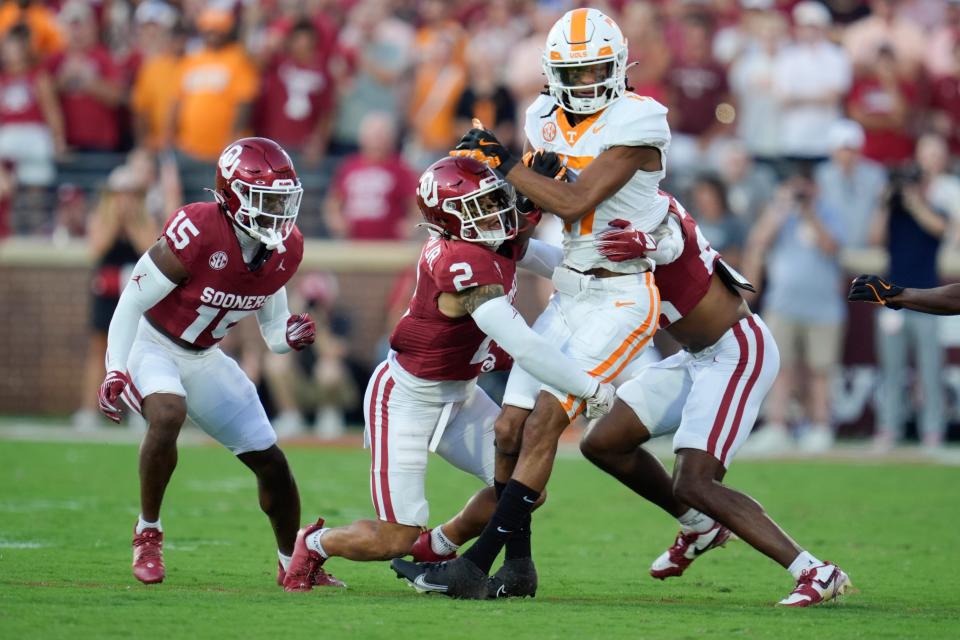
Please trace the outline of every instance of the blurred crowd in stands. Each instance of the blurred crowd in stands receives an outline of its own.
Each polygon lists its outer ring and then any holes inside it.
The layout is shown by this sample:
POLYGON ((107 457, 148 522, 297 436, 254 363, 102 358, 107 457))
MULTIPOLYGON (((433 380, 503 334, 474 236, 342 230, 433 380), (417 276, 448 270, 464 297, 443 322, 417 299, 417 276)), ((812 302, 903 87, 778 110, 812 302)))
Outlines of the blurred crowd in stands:
MULTIPOLYGON (((615 18, 630 42, 629 86, 668 105, 673 136, 664 188, 676 194, 699 220, 707 240, 762 287, 762 307, 780 346, 783 365, 763 434, 771 447, 787 444, 792 423, 801 425, 800 444, 821 451, 832 443, 829 379, 839 363, 847 311, 840 251, 879 246, 892 258, 886 275, 902 286, 938 285, 937 252, 960 239, 960 0, 546 0, 51 0, 7 0, 0 7, 0 235, 46 235, 57 241, 86 235, 97 260, 94 295, 116 296, 119 274, 178 203, 206 198, 216 157, 229 140, 250 133, 276 139, 292 153, 306 190, 298 224, 308 237, 364 241, 414 239, 414 184, 419 171, 449 149, 475 117, 519 150, 524 109, 544 87, 540 56, 548 29, 563 12, 579 4, 599 8, 615 18)), ((887 400, 878 407, 878 447, 897 441, 908 414, 906 360, 915 351, 923 405, 918 427, 924 444, 936 448, 944 438, 943 352, 935 318, 904 312, 877 313, 877 353, 887 400)), ((348 323, 331 318, 324 353, 342 353, 348 323)), ((348 367, 327 365, 320 359, 296 365, 318 379, 331 380, 348 367)), ((335 286, 318 274, 306 299, 329 301, 335 286)), ((265 361, 264 375, 277 380, 292 374, 288 366, 265 361)), ((355 384, 319 393, 353 402, 358 394, 355 384)), ((293 416, 298 399, 280 397, 278 414, 293 416)), ((412 279, 405 273, 397 284, 401 310, 412 279)), ((94 330, 103 334, 109 315, 94 313, 94 330)), ((559 238, 547 223, 544 237, 559 238)))

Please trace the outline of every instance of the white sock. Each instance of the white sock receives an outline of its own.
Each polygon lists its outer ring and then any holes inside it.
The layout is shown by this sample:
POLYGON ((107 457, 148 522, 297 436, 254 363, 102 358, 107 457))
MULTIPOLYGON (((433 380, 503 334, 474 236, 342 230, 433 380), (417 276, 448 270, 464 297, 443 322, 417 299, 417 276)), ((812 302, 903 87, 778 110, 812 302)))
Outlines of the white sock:
POLYGON ((684 514, 678 518, 681 528, 684 533, 689 533, 693 532, 700 533, 705 533, 715 526, 716 522, 709 516, 691 508, 684 514))
POLYGON ((325 551, 321 543, 321 538, 328 528, 323 528, 307 536, 306 543, 307 548, 317 552, 325 559, 329 557, 325 551))
POLYGON ((287 571, 292 558, 293 557, 285 555, 278 550, 278 557, 281 565, 284 571, 287 571))
POLYGON ((807 551, 803 551, 796 557, 787 569, 789 573, 793 576, 795 580, 799 580, 802 572, 813 567, 823 565, 823 563, 807 551))
POLYGON ((156 522, 149 522, 143 519, 142 514, 138 516, 138 522, 136 526, 136 534, 141 534, 145 528, 154 528, 161 532, 163 531, 160 520, 159 518, 156 522))
POLYGON ((449 540, 442 531, 442 527, 435 527, 431 532, 430 538, 432 551, 439 555, 444 556, 455 553, 461 547, 449 540))

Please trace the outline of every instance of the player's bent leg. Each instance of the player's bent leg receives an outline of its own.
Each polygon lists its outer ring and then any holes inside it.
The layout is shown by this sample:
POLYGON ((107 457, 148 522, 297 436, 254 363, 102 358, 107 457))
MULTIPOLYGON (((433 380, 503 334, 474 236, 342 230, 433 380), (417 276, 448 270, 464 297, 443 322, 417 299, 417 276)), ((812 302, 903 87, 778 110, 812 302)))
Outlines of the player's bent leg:
POLYGON ((325 557, 339 557, 355 561, 378 561, 389 560, 406 555, 422 530, 421 527, 379 520, 358 520, 347 526, 327 529, 317 536, 317 545, 315 549, 325 557))
MULTIPOLYGON (((161 505, 165 491, 177 463, 176 441, 186 416, 186 403, 182 396, 172 394, 156 393, 143 398, 141 408, 149 426, 140 447, 139 461, 141 520, 147 522, 159 522, 161 505)), ((137 525, 134 532, 133 549, 133 573, 136 578, 146 584, 161 583, 165 576, 165 568, 162 556, 163 533, 158 526, 141 527, 137 525)))
POLYGON ((674 472, 674 492, 678 499, 696 509, 711 516, 757 550, 787 568, 803 550, 769 517, 761 505, 754 499, 721 483, 726 471, 721 462, 707 452, 695 449, 680 449, 677 453, 677 460, 674 472))
POLYGON ((642 497, 652 502, 678 519, 690 508, 678 501, 674 496, 671 476, 660 460, 642 446, 652 436, 631 408, 622 400, 618 398, 609 414, 598 421, 584 433, 579 449, 588 460, 642 497))
POLYGON ((178 457, 176 442, 187 413, 185 397, 171 394, 157 393, 144 398, 142 404, 143 414, 148 424, 148 428, 140 447, 139 458, 139 467, 141 491, 141 514, 145 520, 152 521, 159 519, 160 508, 167 484, 177 464, 178 457))
POLYGON ((519 457, 525 422, 532 410, 505 404, 502 408, 494 423, 495 441, 495 480, 505 484, 511 477, 519 457))
POLYGON ((257 478, 259 503, 262 510, 270 520, 277 543, 278 549, 284 555, 291 555, 299 526, 301 505, 297 486, 285 456, 276 444, 263 451, 254 451, 238 454, 237 458, 253 471, 257 478))
POLYGON ((532 412, 524 423, 520 454, 512 478, 539 493, 544 490, 551 474, 560 436, 570 423, 571 417, 555 395, 546 391, 542 391, 532 412))

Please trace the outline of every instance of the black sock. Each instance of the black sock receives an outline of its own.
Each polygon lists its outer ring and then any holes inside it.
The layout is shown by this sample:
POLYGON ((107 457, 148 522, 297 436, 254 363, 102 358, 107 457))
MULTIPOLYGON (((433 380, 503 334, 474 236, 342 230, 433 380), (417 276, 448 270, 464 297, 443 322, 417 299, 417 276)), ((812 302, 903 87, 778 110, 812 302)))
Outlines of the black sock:
POLYGON ((508 539, 505 546, 505 559, 510 560, 527 558, 531 558, 531 523, 532 517, 528 515, 524 526, 508 539))
POLYGON ((489 573, 491 566, 511 535, 529 526, 530 513, 540 494, 515 480, 510 480, 506 485, 499 500, 495 513, 476 542, 463 556, 468 559, 486 573, 489 573))
POLYGON ((495 495, 498 502, 501 497, 506 486, 506 483, 495 480, 494 481, 495 495))

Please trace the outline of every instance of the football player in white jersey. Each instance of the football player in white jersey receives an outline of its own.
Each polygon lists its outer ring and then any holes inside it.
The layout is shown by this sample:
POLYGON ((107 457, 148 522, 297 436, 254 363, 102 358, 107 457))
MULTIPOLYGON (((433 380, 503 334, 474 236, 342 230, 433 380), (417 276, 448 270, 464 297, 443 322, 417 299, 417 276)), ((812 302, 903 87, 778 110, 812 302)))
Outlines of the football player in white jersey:
MULTIPOLYGON (((654 235, 673 230, 667 217, 669 199, 658 191, 670 138, 665 106, 626 90, 627 42, 614 20, 595 9, 576 9, 565 14, 549 32, 542 62, 549 90, 529 107, 526 114, 527 149, 551 150, 563 158, 568 171, 567 183, 545 178, 519 162, 490 132, 477 125, 466 134, 453 154, 478 158, 496 170, 539 207, 564 221, 563 262, 552 274, 556 293, 533 327, 594 376, 606 383, 618 378, 648 344, 657 328, 660 298, 651 273, 655 264, 676 258, 682 248, 682 234, 674 221, 675 234, 659 248, 653 242, 654 235), (628 220, 634 229, 652 234, 649 259, 625 263, 614 263, 598 252, 594 239, 613 219, 628 220)), ((449 596, 471 598, 487 580, 493 561, 505 545, 507 559, 493 581, 505 586, 506 595, 533 595, 538 582, 530 553, 530 515, 550 476, 560 434, 583 409, 582 401, 541 383, 518 367, 513 367, 504 398, 504 408, 496 424, 497 452, 495 482, 498 498, 497 510, 477 542, 460 559, 417 567, 405 561, 394 561, 394 568, 423 590, 442 592, 449 596)))

